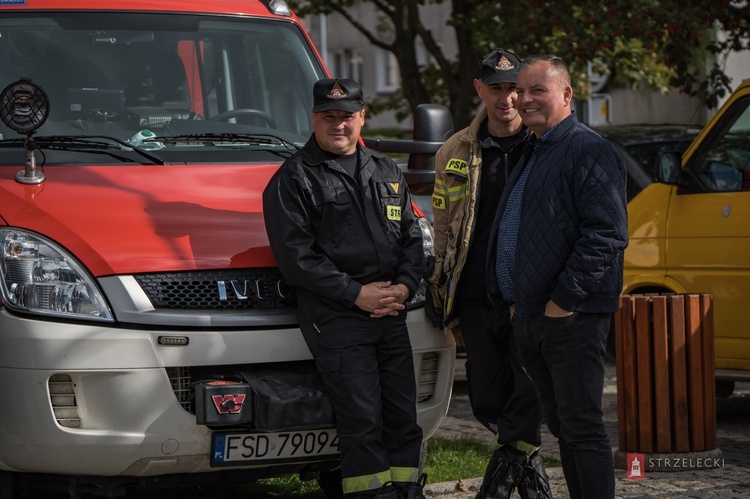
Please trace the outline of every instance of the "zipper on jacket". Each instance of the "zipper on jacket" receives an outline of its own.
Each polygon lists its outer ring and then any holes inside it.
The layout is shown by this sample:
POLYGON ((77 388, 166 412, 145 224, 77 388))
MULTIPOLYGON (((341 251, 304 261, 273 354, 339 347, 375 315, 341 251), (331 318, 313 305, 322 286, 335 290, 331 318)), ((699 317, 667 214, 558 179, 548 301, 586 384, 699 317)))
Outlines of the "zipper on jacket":
MULTIPOLYGON (((457 286, 455 276, 456 272, 456 268, 459 262, 459 258, 462 257, 462 239, 464 231, 467 227, 466 224, 461 224, 460 230, 456 237, 456 242, 455 262, 451 276, 447 283, 445 303, 444 304, 445 318, 449 317, 455 300, 455 293, 457 286)), ((467 166, 467 188, 471 187, 470 183, 471 177, 468 170, 473 161, 473 151, 470 145, 467 166)), ((464 220, 468 219, 470 199, 467 195, 467 201, 464 208, 464 220)), ((472 227, 470 227, 470 235, 469 246, 471 243, 471 239, 473 235, 473 226, 476 216, 472 222, 472 227)), ((475 207, 478 202, 479 193, 477 188, 477 197, 475 207)), ((481 175, 481 168, 478 173, 481 175)))

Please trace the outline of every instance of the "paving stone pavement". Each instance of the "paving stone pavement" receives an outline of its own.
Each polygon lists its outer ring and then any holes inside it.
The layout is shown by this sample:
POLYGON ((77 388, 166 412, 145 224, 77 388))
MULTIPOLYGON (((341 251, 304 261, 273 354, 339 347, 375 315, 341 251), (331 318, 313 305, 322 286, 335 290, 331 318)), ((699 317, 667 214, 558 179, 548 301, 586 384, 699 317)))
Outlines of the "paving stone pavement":
MULTIPOLYGON (((750 498, 750 383, 738 383, 734 393, 730 398, 717 400, 717 431, 718 449, 711 452, 694 455, 689 454, 646 455, 646 459, 669 459, 672 471, 657 472, 645 471, 643 480, 628 480, 625 469, 616 469, 616 498, 660 499, 665 498, 750 498)), ((457 381, 454 385, 454 390, 448 414, 435 436, 446 438, 468 437, 489 443, 494 443, 493 435, 473 419, 469 405, 465 382, 457 381)), ((611 439, 616 461, 624 463, 625 454, 618 451, 618 431, 616 371, 614 364, 608 364, 603 401, 605 423, 611 439)), ((467 499, 475 496, 481 484, 481 477, 467 477, 457 482, 429 483, 425 490, 425 496, 439 499, 467 499)), ((561 467, 547 469, 554 498, 569 499, 561 467)), ((559 460, 559 452, 556 441, 543 425, 541 453, 544 457, 559 460)), ((519 497, 516 492, 514 499, 519 497)))

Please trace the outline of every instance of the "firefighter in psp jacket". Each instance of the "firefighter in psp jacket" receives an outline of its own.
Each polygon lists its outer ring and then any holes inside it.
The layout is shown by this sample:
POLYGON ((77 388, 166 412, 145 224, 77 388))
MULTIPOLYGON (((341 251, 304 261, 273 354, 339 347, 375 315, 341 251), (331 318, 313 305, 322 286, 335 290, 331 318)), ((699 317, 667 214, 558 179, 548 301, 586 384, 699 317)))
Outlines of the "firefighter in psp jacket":
POLYGON ((312 118, 315 132, 303 148, 284 162, 263 193, 265 223, 271 247, 286 282, 297 288, 299 324, 335 407, 341 454, 342 485, 346 498, 421 499, 425 476, 418 476, 422 431, 416 421, 416 391, 412 353, 406 323, 405 303, 418 287, 424 264, 421 231, 411 205, 409 191, 397 165, 384 155, 361 146, 360 135, 365 115, 362 89, 351 79, 323 79, 314 84, 312 118))

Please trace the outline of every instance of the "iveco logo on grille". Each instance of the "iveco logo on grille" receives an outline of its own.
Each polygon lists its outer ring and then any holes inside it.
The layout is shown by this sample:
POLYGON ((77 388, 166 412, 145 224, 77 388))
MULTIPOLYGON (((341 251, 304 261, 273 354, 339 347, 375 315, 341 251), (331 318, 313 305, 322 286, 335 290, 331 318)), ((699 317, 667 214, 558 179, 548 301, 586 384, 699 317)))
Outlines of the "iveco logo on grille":
POLYGON ((218 292, 220 301, 228 301, 231 292, 240 301, 255 297, 262 300, 267 299, 282 298, 286 298, 285 291, 286 286, 281 279, 259 279, 255 280, 241 280, 217 281, 218 292))

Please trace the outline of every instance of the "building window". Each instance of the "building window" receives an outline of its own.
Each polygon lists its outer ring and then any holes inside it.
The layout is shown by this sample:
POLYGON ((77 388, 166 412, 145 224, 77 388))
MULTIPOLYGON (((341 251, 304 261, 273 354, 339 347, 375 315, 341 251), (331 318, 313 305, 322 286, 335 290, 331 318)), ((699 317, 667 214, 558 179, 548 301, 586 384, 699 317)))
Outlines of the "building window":
POLYGON ((377 93, 389 93, 394 92, 400 87, 400 74, 396 57, 392 52, 380 49, 376 52, 376 66, 377 88, 377 93))
POLYGON ((350 78, 361 83, 362 65, 362 57, 359 51, 355 49, 336 49, 330 51, 331 59, 330 69, 334 78, 350 78))

